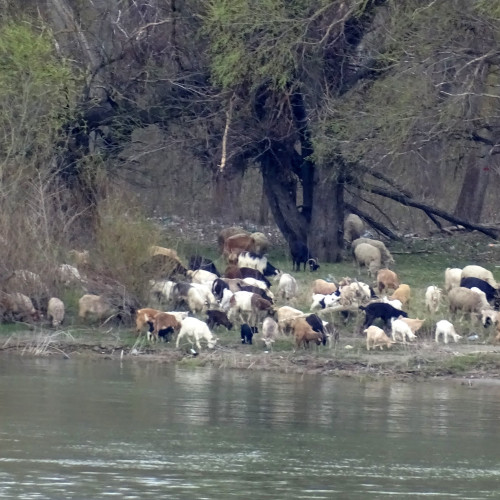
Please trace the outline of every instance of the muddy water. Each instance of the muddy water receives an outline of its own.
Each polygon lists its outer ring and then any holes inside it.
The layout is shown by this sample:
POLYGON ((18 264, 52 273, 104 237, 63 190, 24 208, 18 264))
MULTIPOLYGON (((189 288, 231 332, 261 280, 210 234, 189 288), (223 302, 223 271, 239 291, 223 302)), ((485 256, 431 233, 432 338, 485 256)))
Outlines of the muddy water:
POLYGON ((367 382, 318 377, 201 369, 183 369, 165 365, 128 362, 10 358, 3 356, 0 360, 0 499, 93 499, 106 498, 135 499, 159 498, 178 499, 346 499, 424 497, 469 499, 498 498, 500 490, 500 385, 468 385, 438 381, 419 383, 367 382))

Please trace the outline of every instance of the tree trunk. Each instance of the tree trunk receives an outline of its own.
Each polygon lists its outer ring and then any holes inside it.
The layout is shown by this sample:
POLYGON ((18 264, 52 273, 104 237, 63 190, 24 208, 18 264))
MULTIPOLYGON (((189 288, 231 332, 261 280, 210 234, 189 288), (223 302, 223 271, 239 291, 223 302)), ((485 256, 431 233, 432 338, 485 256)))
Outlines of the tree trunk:
POLYGON ((339 262, 342 256, 343 240, 344 200, 344 184, 338 178, 333 176, 329 168, 325 166, 316 165, 314 176, 314 186, 313 207, 311 217, 311 222, 308 229, 308 246, 314 256, 321 262, 339 262))
POLYGON ((261 195, 260 203, 259 207, 258 222, 261 225, 267 225, 269 222, 269 205, 268 201, 264 187, 263 187, 261 195))
MULTIPOLYGON (((296 180, 287 169, 280 166, 271 152, 267 151, 261 156, 261 162, 264 188, 274 220, 285 238, 289 243, 294 240, 307 241, 306 221, 303 215, 299 211, 296 204, 296 180)), ((285 157, 283 164, 287 164, 285 157)))
POLYGON ((493 158, 487 155, 479 155, 476 149, 472 151, 469 155, 468 163, 465 175, 457 202, 455 213, 456 216, 470 222, 480 222, 488 185, 491 181, 491 172, 494 166, 488 163, 493 162, 493 158))
POLYGON ((473 223, 480 221, 488 186, 491 181, 491 173, 496 167, 496 157, 491 154, 497 143, 497 138, 494 131, 498 129, 499 122, 495 117, 497 113, 500 79, 497 65, 483 63, 475 73, 474 78, 476 88, 468 101, 469 107, 465 119, 477 127, 471 131, 472 143, 466 159, 466 170, 460 193, 455 210, 457 216, 473 223))

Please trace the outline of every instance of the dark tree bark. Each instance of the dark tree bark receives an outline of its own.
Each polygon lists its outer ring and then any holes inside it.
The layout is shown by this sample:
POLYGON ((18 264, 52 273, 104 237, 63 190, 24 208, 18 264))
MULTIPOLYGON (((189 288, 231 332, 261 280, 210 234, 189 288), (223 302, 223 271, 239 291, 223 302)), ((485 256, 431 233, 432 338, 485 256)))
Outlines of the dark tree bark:
POLYGON ((325 166, 321 167, 317 164, 314 171, 314 186, 313 207, 311 215, 311 220, 308 230, 308 244, 309 248, 315 257, 321 262, 337 262, 341 260, 341 253, 343 246, 344 195, 344 185, 342 180, 332 175, 331 168, 325 166))
POLYGON ((285 238, 289 243, 294 240, 307 241, 306 221, 304 217, 297 208, 296 197, 297 182, 293 175, 279 164, 271 151, 266 151, 261 158, 261 164, 264 187, 269 204, 270 209, 277 225, 285 238))

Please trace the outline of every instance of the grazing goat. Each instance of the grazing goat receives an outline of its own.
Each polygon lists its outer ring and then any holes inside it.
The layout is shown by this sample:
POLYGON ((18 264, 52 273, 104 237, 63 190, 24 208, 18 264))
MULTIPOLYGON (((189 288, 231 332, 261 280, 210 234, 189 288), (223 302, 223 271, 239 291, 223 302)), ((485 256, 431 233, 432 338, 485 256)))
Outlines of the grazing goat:
POLYGON ((452 323, 446 320, 441 320, 436 323, 435 340, 436 344, 439 340, 439 338, 442 334, 444 343, 447 344, 448 342, 448 337, 451 336, 454 342, 458 342, 458 340, 462 337, 456 333, 454 326, 452 323))
POLYGON ((382 351, 384 345, 389 349, 395 342, 389 338, 382 329, 374 325, 372 325, 363 331, 366 335, 366 347, 369 352, 370 346, 374 349, 379 346, 382 351))
POLYGON ((297 294, 298 287, 296 279, 288 273, 285 273, 281 275, 278 286, 278 296, 287 301, 289 301, 295 298, 297 294))
POLYGON ((232 330, 233 325, 227 316, 225 312, 217 310, 206 310, 207 320, 207 325, 212 329, 217 326, 223 326, 227 328, 227 330, 232 330))
POLYGON ((149 332, 152 332, 154 328, 154 319, 161 311, 151 308, 143 308, 136 311, 136 333, 140 334, 143 328, 147 323, 149 332))
POLYGON ((300 271, 300 264, 303 264, 304 272, 307 264, 309 265, 310 271, 316 271, 320 266, 317 261, 313 256, 306 245, 302 242, 298 240, 295 240, 290 243, 290 250, 292 259, 293 271, 300 271))
POLYGON ((425 304, 428 311, 432 314, 436 314, 439 309, 440 304, 442 295, 441 289, 436 286, 432 285, 427 287, 425 294, 425 304))
POLYGON ((148 331, 148 340, 152 339, 152 340, 156 341, 157 339, 162 338, 166 341, 168 340, 168 334, 180 330, 181 326, 181 322, 179 322, 176 316, 170 313, 166 312, 160 312, 154 317, 153 324, 153 331, 151 332, 148 331))
POLYGON ((50 320, 53 327, 56 327, 62 324, 65 316, 65 307, 63 301, 55 297, 51 297, 49 300, 47 310, 47 318, 50 320))
POLYGON ((317 279, 313 282, 312 293, 315 294, 319 294, 328 295, 332 294, 336 292, 338 288, 336 284, 327 281, 323 279, 317 279))
POLYGON ((406 338, 408 341, 412 341, 416 340, 417 336, 413 332, 409 325, 401 319, 396 319, 392 318, 391 323, 391 336, 394 342, 396 342, 398 336, 401 337, 402 344, 406 344, 406 338))
POLYGON ((379 302, 375 302, 367 305, 368 306, 359 306, 359 309, 364 310, 366 315, 365 320, 363 324, 363 330, 370 326, 378 318, 382 319, 386 327, 389 327, 391 319, 393 318, 397 319, 401 316, 408 317, 408 315, 405 311, 401 310, 395 308, 389 304, 379 302))
POLYGON ((312 328, 315 332, 321 333, 322 337, 322 345, 326 345, 327 340, 327 336, 323 320, 321 320, 321 318, 315 314, 310 314, 305 318, 307 322, 312 328))
POLYGON ((258 333, 258 328, 255 326, 250 326, 249 324, 245 323, 243 324, 242 324, 240 329, 240 333, 242 344, 252 344, 252 339, 254 334, 258 333))
POLYGON ((400 284, 400 285, 393 293, 390 298, 392 300, 399 300, 402 304, 404 306, 408 305, 409 301, 410 301, 411 291, 410 286, 406 284, 400 284))
POLYGON ((385 289, 386 292, 390 289, 396 290, 400 284, 399 279, 396 273, 388 269, 385 268, 378 271, 376 279, 378 289, 381 294, 385 289))
POLYGON ((416 334, 419 329, 420 331, 420 329, 425 321, 426 320, 415 318, 408 318, 402 317, 398 319, 406 323, 410 328, 413 333, 416 334))
POLYGON ((176 342, 176 348, 179 348, 180 342, 185 336, 193 348, 195 344, 199 351, 201 349, 200 340, 207 342, 208 348, 214 348, 218 339, 213 334, 206 323, 196 318, 188 317, 181 322, 181 327, 176 342))
POLYGON ((283 306, 277 309, 277 318, 279 329, 282 334, 289 334, 291 330, 293 321, 294 318, 302 316, 305 316, 303 312, 297 309, 293 308, 289 306, 283 306))
POLYGON ((315 342, 318 346, 322 344, 323 340, 324 334, 320 333, 314 331, 310 324, 309 324, 304 317, 294 318, 292 325, 292 329, 296 344, 298 349, 302 344, 305 348, 309 347, 309 342, 311 341, 315 342))
POLYGON ((279 329, 278 324, 274 319, 270 317, 266 317, 263 322, 262 329, 262 339, 267 349, 268 348, 272 348, 272 344, 275 342, 278 337, 279 333, 279 329))

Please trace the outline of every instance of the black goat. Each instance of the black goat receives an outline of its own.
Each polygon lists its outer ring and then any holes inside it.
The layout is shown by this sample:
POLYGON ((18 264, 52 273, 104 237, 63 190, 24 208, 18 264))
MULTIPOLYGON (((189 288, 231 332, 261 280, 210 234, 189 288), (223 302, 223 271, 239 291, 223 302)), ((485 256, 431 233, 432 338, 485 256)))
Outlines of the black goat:
POLYGON ((242 344, 252 344, 252 339, 254 334, 258 333, 258 328, 255 326, 251 326, 246 323, 245 323, 241 325, 241 336, 242 344))
POLYGON ((365 320, 363 324, 362 330, 364 330, 373 324, 374 321, 378 318, 382 319, 386 327, 391 327, 391 318, 397 319, 401 316, 408 317, 408 314, 404 311, 398 309, 389 304, 380 302, 368 304, 365 308, 365 306, 359 306, 359 309, 364 310, 366 315, 365 320))
POLYGON ((314 331, 322 334, 322 344, 326 346, 327 338, 327 337, 323 322, 319 316, 315 314, 310 314, 305 318, 307 323, 311 326, 314 331))
POLYGON ((293 266, 293 270, 300 271, 300 264, 304 264, 304 272, 307 264, 309 265, 310 271, 316 271, 320 266, 317 261, 312 255, 307 246, 302 242, 298 240, 295 240, 290 243, 290 248, 292 259, 293 266))

